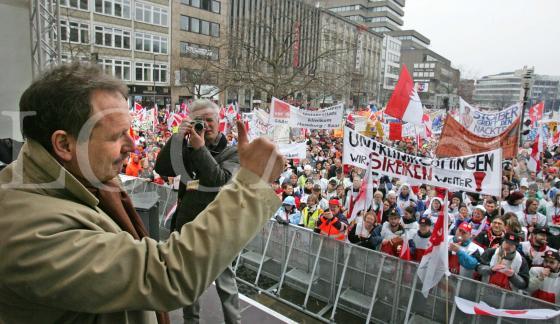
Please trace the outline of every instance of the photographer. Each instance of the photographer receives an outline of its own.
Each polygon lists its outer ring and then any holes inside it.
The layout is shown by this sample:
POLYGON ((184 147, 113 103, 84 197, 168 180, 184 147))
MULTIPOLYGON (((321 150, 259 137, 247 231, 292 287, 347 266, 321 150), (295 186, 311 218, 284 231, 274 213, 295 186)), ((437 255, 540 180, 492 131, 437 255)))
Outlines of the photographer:
MULTIPOLYGON (((171 231, 180 230, 183 225, 194 220, 201 211, 213 201, 222 186, 229 182, 232 176, 239 167, 239 160, 236 147, 228 147, 226 136, 218 131, 218 123, 219 107, 209 100, 197 100, 192 104, 190 117, 185 118, 180 125, 178 133, 172 136, 161 151, 156 162, 155 171, 162 176, 181 176, 181 182, 179 188, 177 210, 171 221, 171 231)), ((216 288, 221 301, 226 323, 240 323, 238 292, 233 271, 229 266, 216 280, 216 288)), ((185 322, 199 322, 200 305, 197 300, 193 305, 182 308, 185 322)))

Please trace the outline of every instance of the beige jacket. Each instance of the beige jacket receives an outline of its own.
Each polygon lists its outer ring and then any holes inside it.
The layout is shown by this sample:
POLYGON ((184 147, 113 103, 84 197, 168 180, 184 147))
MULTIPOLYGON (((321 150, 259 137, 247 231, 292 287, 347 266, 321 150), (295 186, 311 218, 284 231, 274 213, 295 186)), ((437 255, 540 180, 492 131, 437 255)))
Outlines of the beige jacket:
POLYGON ((215 200, 193 222, 183 226, 180 232, 173 233, 168 241, 159 243, 152 239, 134 240, 130 234, 121 230, 113 220, 97 207, 98 200, 45 150, 37 142, 29 141, 23 147, 17 160, 0 173, 0 323, 156 323, 154 310, 170 311, 193 302, 226 267, 280 206, 280 201, 269 186, 248 170, 242 168, 228 185, 224 187, 215 200), (47 186, 31 186, 43 183, 47 186))

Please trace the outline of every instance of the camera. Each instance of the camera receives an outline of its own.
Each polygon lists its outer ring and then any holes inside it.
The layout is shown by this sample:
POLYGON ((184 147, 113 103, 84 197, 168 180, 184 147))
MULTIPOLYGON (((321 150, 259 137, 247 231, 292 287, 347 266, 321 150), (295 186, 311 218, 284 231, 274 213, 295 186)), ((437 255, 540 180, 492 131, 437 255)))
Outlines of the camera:
POLYGON ((206 122, 202 119, 195 119, 190 123, 194 128, 194 130, 198 133, 202 132, 205 128, 207 128, 206 122))

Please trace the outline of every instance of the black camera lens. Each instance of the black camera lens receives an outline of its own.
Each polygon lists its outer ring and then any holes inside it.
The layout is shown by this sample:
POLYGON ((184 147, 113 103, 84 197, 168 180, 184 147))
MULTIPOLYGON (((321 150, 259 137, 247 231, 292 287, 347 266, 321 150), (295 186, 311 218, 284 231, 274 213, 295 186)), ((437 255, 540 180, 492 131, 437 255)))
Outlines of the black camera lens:
POLYGON ((196 132, 200 132, 204 130, 205 126, 204 128, 204 123, 202 122, 195 122, 194 127, 194 128, 196 132))

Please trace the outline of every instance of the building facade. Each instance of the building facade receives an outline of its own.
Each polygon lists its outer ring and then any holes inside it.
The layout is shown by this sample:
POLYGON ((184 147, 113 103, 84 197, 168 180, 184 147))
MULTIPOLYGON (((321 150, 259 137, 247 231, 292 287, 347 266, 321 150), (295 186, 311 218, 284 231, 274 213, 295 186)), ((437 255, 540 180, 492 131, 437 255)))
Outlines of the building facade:
POLYGON ((262 1, 232 0, 229 31, 229 70, 230 78, 239 82, 228 90, 228 101, 237 101, 241 107, 250 107, 255 102, 270 102, 272 96, 282 98, 302 106, 321 106, 339 102, 343 102, 350 106, 366 104, 378 96, 380 69, 379 65, 382 43, 382 36, 359 24, 301 0, 262 1))
MULTIPOLYGON (((519 69, 512 72, 505 72, 497 74, 484 76, 476 81, 473 101, 478 105, 484 108, 495 109, 501 109, 515 103, 523 100, 524 92, 524 75, 527 69, 519 69)), ((528 94, 529 104, 533 104, 540 101, 544 101, 545 105, 545 111, 557 111, 560 104, 559 98, 560 77, 556 76, 533 74, 529 84, 529 92, 528 94)))
POLYGON ((170 57, 169 52, 170 36, 170 4, 168 0, 61 0, 59 17, 60 21, 61 57, 62 62, 77 61, 91 61, 101 65, 109 73, 128 84, 130 104, 137 102, 149 107, 157 104, 160 108, 171 104, 169 75, 170 57))
POLYGON ((370 29, 376 32, 383 33, 402 29, 403 23, 405 0, 377 0, 373 1, 359 0, 324 0, 322 1, 311 1, 317 3, 321 8, 325 8, 335 13, 353 21, 359 24, 364 24, 370 29))
POLYGON ((207 98, 224 104, 225 89, 226 85, 222 82, 221 73, 227 66, 227 48, 226 44, 229 9, 229 1, 203 0, 181 0, 172 2, 171 35, 171 87, 172 101, 174 105, 196 98, 207 98))
POLYGON ((393 90, 398 80, 400 72, 401 48, 401 41, 397 38, 384 33, 383 46, 380 65, 381 65, 381 83, 378 102, 383 106, 387 103, 393 90))
POLYGON ((451 66, 451 61, 432 50, 428 48, 430 41, 428 38, 414 30, 406 30, 387 33, 401 41, 401 64, 406 65, 414 81, 421 100, 424 105, 429 108, 449 108, 458 105, 458 99, 457 92, 459 87, 460 71, 451 66))

